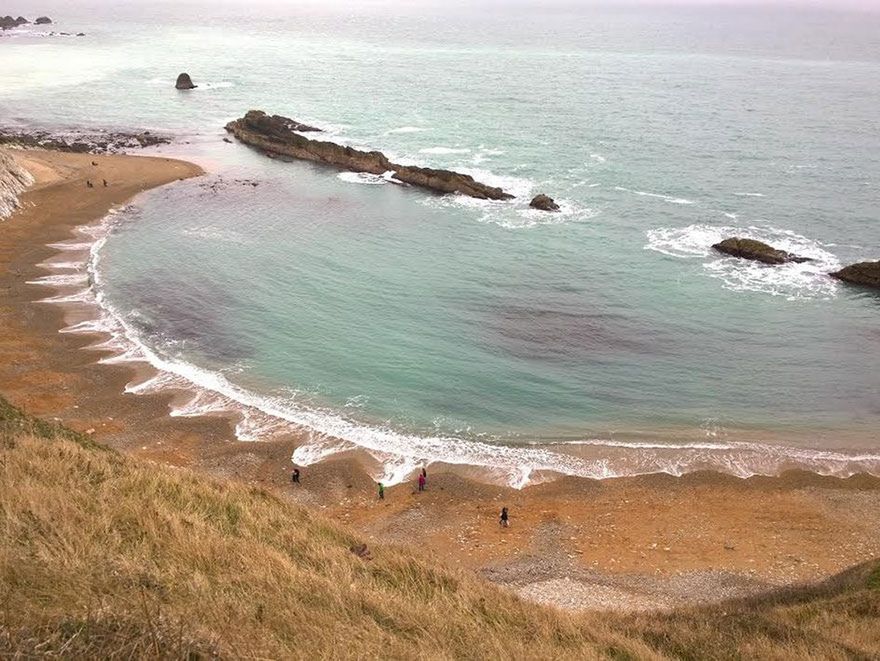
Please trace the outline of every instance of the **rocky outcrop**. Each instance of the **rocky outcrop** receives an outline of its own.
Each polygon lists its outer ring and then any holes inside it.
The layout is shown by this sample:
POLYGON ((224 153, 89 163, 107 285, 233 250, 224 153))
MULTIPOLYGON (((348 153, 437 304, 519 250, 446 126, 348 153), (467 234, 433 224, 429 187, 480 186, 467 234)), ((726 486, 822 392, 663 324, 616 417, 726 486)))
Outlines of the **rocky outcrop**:
POLYGON ((62 136, 39 130, 22 131, 0 127, 0 145, 12 145, 17 147, 49 149, 68 152, 83 153, 118 153, 132 149, 155 146, 172 142, 169 137, 145 131, 139 132, 103 132, 76 130, 66 131, 62 136))
POLYGON ((540 210, 551 212, 558 212, 560 209, 559 205, 550 197, 545 194, 538 194, 530 201, 530 207, 540 210))
POLYGON ((424 188, 441 193, 458 193, 480 199, 505 200, 514 197, 501 189, 478 182, 470 176, 452 171, 394 164, 380 151, 364 151, 326 141, 315 140, 302 136, 300 132, 317 129, 313 127, 296 128, 306 126, 294 120, 276 115, 270 116, 260 110, 250 110, 245 116, 226 125, 226 130, 242 142, 262 150, 267 154, 300 159, 330 165, 343 170, 381 175, 391 173, 395 181, 424 188))
POLYGON ((0 30, 7 30, 12 29, 21 25, 27 24, 29 21, 23 17, 20 16, 16 18, 14 18, 10 15, 0 17, 0 30))
POLYGON ((0 150, 0 220, 10 215, 19 206, 18 197, 34 180, 30 173, 20 165, 10 153, 0 150))
POLYGON ((757 261, 767 264, 800 263, 814 261, 810 258, 802 257, 774 248, 765 243, 753 239, 734 237, 722 241, 712 246, 717 251, 740 258, 757 261))
POLYGON ((38 25, 51 24, 52 20, 48 17, 46 16, 42 16, 35 19, 34 24, 38 25))
POLYGON ((179 90, 187 90, 196 88, 197 86, 193 83, 189 74, 184 72, 179 74, 175 84, 175 88, 179 90))
POLYGON ((831 274, 832 277, 848 283, 880 289, 880 261, 864 262, 854 264, 847 266, 840 270, 831 274))

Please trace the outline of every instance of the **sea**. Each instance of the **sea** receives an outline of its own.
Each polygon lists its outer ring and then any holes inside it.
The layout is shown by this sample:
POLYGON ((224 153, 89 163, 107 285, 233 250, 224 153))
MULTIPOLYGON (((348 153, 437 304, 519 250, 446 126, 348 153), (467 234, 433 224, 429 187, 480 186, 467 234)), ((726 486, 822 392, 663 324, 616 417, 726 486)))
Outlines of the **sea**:
POLYGON ((227 411, 243 443, 295 434, 305 439, 291 459, 303 466, 343 452, 362 449, 378 460, 377 478, 398 483, 426 464, 472 466, 490 479, 520 486, 562 474, 601 478, 659 472, 722 471, 743 477, 800 468, 826 474, 880 473, 880 295, 833 281, 827 274, 849 263, 880 258, 880 13, 867 8, 550 2, 267 2, 263 1, 6 2, 3 13, 52 16, 52 25, 23 27, 0 35, 0 124, 28 129, 138 129, 173 135, 174 144, 147 151, 194 160, 209 174, 145 193, 65 244, 41 283, 62 287, 54 301, 93 301, 98 313, 64 332, 104 330, 118 354, 107 361, 149 361, 160 375, 128 386, 129 392, 184 391, 168 412, 179 417, 227 411), (431 194, 374 176, 270 159, 241 144, 225 142, 224 124, 256 108, 322 127, 327 140, 384 152, 396 162, 455 169, 517 196, 503 203, 431 194), (717 254, 711 244, 730 236, 753 237, 815 261, 771 267, 717 254), (543 192, 562 205, 559 214, 530 210, 528 201, 543 192), (174 90, 177 73, 187 71, 199 87, 190 91, 174 90))

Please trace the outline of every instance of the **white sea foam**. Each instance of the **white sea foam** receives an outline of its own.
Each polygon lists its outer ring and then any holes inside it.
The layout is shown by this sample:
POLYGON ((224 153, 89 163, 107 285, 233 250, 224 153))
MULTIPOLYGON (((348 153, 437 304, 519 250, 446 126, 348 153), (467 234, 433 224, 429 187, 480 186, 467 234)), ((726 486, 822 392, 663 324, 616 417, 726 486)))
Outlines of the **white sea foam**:
POLYGON ((380 185, 389 183, 389 179, 382 175, 377 175, 369 173, 353 172, 341 172, 336 175, 341 180, 350 183, 372 185, 380 185))
POLYGON ((57 243, 53 243, 47 244, 49 247, 61 251, 81 252, 88 251, 92 248, 93 242, 59 242, 57 243))
POLYGON ((85 260, 79 261, 51 261, 47 260, 36 265, 39 267, 50 270, 81 270, 85 269, 87 263, 85 260))
POLYGON ((566 443, 577 446, 590 446, 607 453, 609 469, 614 470, 623 456, 635 473, 667 472, 676 476, 698 470, 713 470, 732 474, 744 478, 756 475, 776 475, 789 469, 806 469, 821 474, 845 477, 860 472, 876 474, 880 471, 880 454, 873 452, 846 452, 755 442, 669 442, 622 441, 599 439, 587 439, 566 443))
POLYGON ((793 232, 768 226, 752 226, 746 227, 702 225, 698 224, 680 228, 659 228, 648 231, 646 248, 677 258, 701 258, 705 260, 704 267, 707 274, 723 281, 726 289, 737 291, 754 291, 784 297, 790 300, 809 298, 828 298, 836 295, 838 285, 826 274, 840 268, 839 260, 821 244, 793 232), (753 261, 722 255, 712 249, 712 245, 733 236, 759 240, 796 255, 811 258, 815 261, 800 264, 792 263, 772 266, 753 261))
POLYGON ((430 155, 441 155, 464 154, 472 152, 467 148, 454 148, 438 146, 439 147, 433 147, 421 149, 420 148, 419 153, 430 155))
POLYGON ((606 158, 600 154, 596 153, 591 153, 590 157, 593 161, 601 164, 606 162, 606 158))
POLYGON ((733 194, 740 197, 754 197, 758 198, 765 197, 764 193, 754 192, 738 192, 733 194))
POLYGON ((648 192, 630 189, 625 187, 618 186, 614 189, 618 191, 628 192, 639 196, 659 199, 669 203, 681 205, 690 205, 695 204, 695 202, 686 198, 676 197, 671 195, 648 192))
POLYGON ((596 217, 601 211, 581 206, 569 200, 556 200, 560 208, 557 212, 549 212, 528 207, 516 209, 515 216, 505 216, 488 214, 481 219, 484 222, 491 222, 499 225, 507 229, 525 229, 540 226, 566 224, 586 221, 596 217))
POLYGON ((429 128, 410 126, 406 126, 393 129, 386 132, 388 134, 400 134, 422 132, 430 130, 429 128))
POLYGON ((83 285, 88 283, 88 274, 84 273, 74 273, 70 274, 59 274, 42 276, 32 280, 27 281, 27 284, 42 285, 46 286, 59 287, 75 285, 83 285))

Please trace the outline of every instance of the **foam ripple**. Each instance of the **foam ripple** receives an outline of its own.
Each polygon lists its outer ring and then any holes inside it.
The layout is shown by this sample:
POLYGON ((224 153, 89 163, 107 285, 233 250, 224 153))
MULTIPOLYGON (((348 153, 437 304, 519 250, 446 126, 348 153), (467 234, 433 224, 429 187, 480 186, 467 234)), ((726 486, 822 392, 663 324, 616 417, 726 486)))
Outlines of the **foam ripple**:
POLYGON ((676 258, 702 258, 707 275, 722 280, 725 288, 735 291, 750 291, 785 297, 790 300, 834 297, 839 286, 827 274, 840 268, 840 261, 820 243, 788 230, 765 226, 754 225, 745 227, 696 224, 681 228, 658 228, 647 231, 647 244, 643 247, 676 258), (813 262, 798 264, 769 265, 719 254, 712 249, 712 245, 732 236, 756 239, 797 255, 813 258, 813 262))

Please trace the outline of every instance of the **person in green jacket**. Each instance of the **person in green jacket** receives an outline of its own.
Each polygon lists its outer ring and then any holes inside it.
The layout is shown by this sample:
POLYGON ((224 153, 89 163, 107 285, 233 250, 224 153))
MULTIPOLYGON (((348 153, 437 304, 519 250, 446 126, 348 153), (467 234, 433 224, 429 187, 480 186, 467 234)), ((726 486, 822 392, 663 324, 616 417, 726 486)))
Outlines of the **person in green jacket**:
POLYGON ((378 498, 380 499, 384 499, 384 487, 383 483, 379 482, 378 485, 378 498))

